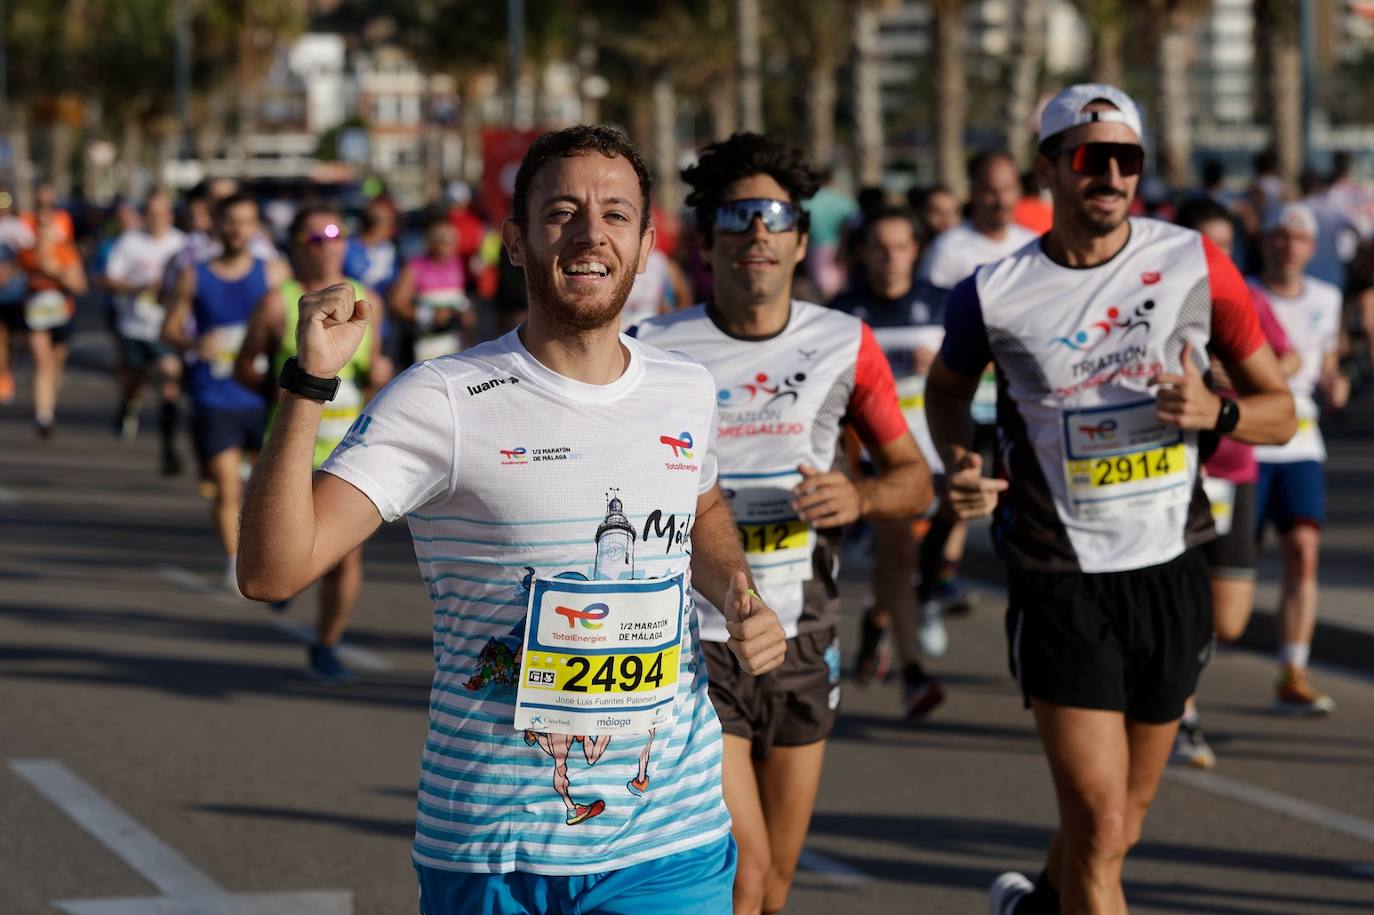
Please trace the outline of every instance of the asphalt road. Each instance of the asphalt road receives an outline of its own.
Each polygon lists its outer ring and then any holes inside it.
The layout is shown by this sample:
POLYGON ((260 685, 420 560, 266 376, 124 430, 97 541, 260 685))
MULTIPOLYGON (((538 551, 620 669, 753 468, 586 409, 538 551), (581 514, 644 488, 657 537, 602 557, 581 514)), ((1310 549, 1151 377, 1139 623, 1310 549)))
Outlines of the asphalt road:
MULTIPOLYGON (((204 503, 192 480, 159 478, 152 433, 122 445, 107 432, 114 392, 107 373, 80 366, 71 372, 55 441, 37 443, 23 408, 0 409, 0 913, 414 913, 416 893, 408 852, 431 666, 429 611, 404 528, 389 526, 368 547, 366 588, 348 639, 361 682, 348 689, 321 688, 304 679, 301 633, 313 619, 313 598, 304 596, 282 615, 218 590, 222 567, 204 503)), ((1274 669, 1267 655, 1246 648, 1221 652, 1205 676, 1204 723, 1222 762, 1213 773, 1171 772, 1126 870, 1127 894, 1135 913, 1360 913, 1374 909, 1374 609, 1369 543, 1374 537, 1374 436, 1369 421, 1348 421, 1332 445, 1332 509, 1327 576, 1333 598, 1315 655, 1341 665, 1318 673, 1339 708, 1328 721, 1292 721, 1268 715, 1274 669)), ((897 686, 845 687, 841 724, 832 739, 808 850, 788 913, 981 913, 990 878, 1011 866, 1035 873, 1054 818, 1053 795, 1031 723, 1007 675, 995 568, 979 552, 970 568, 992 580, 975 615, 952 622, 950 655, 932 665, 951 689, 948 702, 918 727, 899 721, 897 686)), ((1247 641, 1258 650, 1271 638, 1272 620, 1260 614, 1247 641)), ((857 609, 864 586, 858 573, 847 585, 850 609, 857 609)))

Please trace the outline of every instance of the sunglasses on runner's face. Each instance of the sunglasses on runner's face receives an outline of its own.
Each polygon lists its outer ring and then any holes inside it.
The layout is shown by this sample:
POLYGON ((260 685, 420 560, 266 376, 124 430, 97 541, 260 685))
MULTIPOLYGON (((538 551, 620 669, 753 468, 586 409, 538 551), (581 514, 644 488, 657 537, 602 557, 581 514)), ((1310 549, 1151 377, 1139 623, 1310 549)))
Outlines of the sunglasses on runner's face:
POLYGON ((799 221, 799 209, 787 201, 759 198, 728 201, 717 208, 714 215, 714 229, 719 232, 742 234, 749 230, 755 217, 760 217, 767 230, 771 233, 787 232, 797 228, 799 221))
POLYGON ((331 223, 325 226, 322 231, 309 233, 303 239, 306 244, 313 246, 320 245, 326 242, 331 241, 341 240, 345 238, 345 234, 343 230, 340 226, 331 223))
POLYGON ((1119 173, 1123 178, 1139 175, 1142 171, 1144 155, 1142 146, 1136 144, 1116 143, 1104 143, 1085 143, 1061 153, 1071 157, 1070 163, 1073 173, 1081 175, 1103 175, 1109 171, 1111 159, 1116 160, 1119 173))

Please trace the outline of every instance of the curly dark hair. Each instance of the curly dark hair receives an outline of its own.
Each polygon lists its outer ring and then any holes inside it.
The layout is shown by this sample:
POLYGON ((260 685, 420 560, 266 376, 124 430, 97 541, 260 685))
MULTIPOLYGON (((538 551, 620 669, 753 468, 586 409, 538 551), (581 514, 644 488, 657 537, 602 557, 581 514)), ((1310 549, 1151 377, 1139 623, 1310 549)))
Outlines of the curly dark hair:
POLYGON ((652 180, 647 165, 623 132, 613 127, 598 125, 579 125, 543 134, 534 141, 522 160, 515 179, 513 198, 513 219, 522 232, 527 231, 529 222, 529 187, 540 168, 551 159, 593 153, 598 153, 608 158, 621 157, 627 160, 633 168, 638 179, 643 200, 641 212, 641 236, 649 227, 652 180))
MULTIPOLYGON (((711 239, 715 210, 720 206, 724 192, 729 185, 755 175, 765 174, 773 178, 787 193, 791 203, 797 206, 814 195, 821 185, 821 175, 807 164, 801 151, 767 136, 755 133, 736 133, 726 140, 709 145, 702 152, 696 164, 683 170, 681 177, 693 189, 684 202, 695 210, 696 225, 709 243, 711 239)), ((809 230, 809 215, 803 210, 800 215, 799 232, 804 235, 809 230)))

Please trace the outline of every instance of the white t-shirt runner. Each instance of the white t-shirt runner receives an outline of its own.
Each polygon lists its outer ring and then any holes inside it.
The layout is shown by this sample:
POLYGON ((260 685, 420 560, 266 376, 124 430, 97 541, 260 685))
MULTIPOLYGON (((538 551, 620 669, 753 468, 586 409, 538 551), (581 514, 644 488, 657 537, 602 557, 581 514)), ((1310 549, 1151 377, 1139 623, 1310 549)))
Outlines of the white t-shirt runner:
POLYGON ((533 359, 514 332, 473 349, 413 366, 378 394, 322 468, 361 489, 388 521, 406 516, 434 612, 435 673, 420 785, 413 858, 424 866, 469 872, 574 875, 616 869, 694 848, 725 836, 730 827, 720 788, 721 730, 709 700, 690 583, 690 539, 698 496, 716 483, 714 385, 702 366, 622 336, 631 359, 622 377, 607 386, 587 385, 558 375, 533 359), (655 707, 653 728, 634 710, 638 698, 655 707), (595 716, 596 729, 560 724, 585 715, 595 716), (540 716, 517 730, 517 686, 523 716, 540 716), (525 632, 532 591, 538 620, 525 632), (658 694, 676 679, 666 703, 658 694))
POLYGON ((938 235, 918 265, 917 279, 943 290, 950 290, 981 266, 1012 254, 1037 237, 1034 232, 1016 223, 1008 224, 1002 239, 994 239, 977 230, 970 221, 966 220, 938 235))
POLYGON ((1057 572, 1112 572, 1156 566, 1215 536, 1209 508, 1198 482, 1197 437, 1155 419, 1156 390, 1149 382, 1159 372, 1180 373, 1182 347, 1189 342, 1200 370, 1206 370, 1207 349, 1239 363, 1265 342, 1246 286, 1228 257, 1196 232, 1149 219, 1131 219, 1129 242, 1112 260, 1092 268, 1071 270, 1046 257, 1038 239, 1009 257, 983 267, 956 288, 947 301, 942 359, 954 372, 977 376, 991 358, 997 371, 998 472, 1011 480, 994 517, 993 535, 1001 555, 1018 568, 1057 572))
MULTIPOLYGON (((760 595, 778 615, 788 638, 833 627, 838 619, 836 531, 820 534, 798 518, 791 506, 793 488, 803 480, 797 468, 803 463, 824 472, 834 464, 842 423, 851 421, 868 447, 886 444, 908 432, 898 404, 891 370, 868 325, 852 315, 795 300, 784 330, 763 340, 732 337, 715 324, 704 305, 669 313, 638 325, 635 335, 656 346, 686 354, 707 367, 715 379, 719 426, 717 439, 722 490, 731 505, 760 595)), ((699 597, 702 638, 720 643, 729 639, 722 614, 699 597)))
POLYGON ((1304 277, 1301 293, 1296 297, 1281 296, 1262 284, 1258 278, 1249 278, 1249 285, 1267 299, 1292 348, 1301 358, 1301 366, 1288 380, 1298 419, 1298 431, 1285 445, 1255 447, 1255 459, 1263 463, 1289 463, 1301 461, 1324 461, 1326 457, 1324 441, 1318 424, 1319 410, 1314 398, 1327 355, 1338 349, 1343 297, 1338 287, 1309 275, 1304 277))
MULTIPOLYGON (((182 231, 172 228, 159 237, 154 237, 141 229, 124 232, 112 248, 106 266, 106 274, 109 279, 122 285, 149 287, 160 286, 168 264, 184 247, 187 239, 182 231)), ((158 293, 145 291, 133 295, 119 294, 115 299, 118 332, 126 338, 148 342, 160 339, 165 310, 158 293)))

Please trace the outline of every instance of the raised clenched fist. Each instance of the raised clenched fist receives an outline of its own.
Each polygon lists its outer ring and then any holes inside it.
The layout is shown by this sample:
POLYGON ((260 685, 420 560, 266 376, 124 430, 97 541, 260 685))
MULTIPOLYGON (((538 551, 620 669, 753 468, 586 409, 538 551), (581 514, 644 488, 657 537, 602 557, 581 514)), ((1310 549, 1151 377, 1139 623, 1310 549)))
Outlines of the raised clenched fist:
POLYGON ((348 283, 341 283, 303 295, 299 301, 300 317, 297 328, 297 347, 299 366, 308 374, 328 378, 337 375, 354 355, 362 341, 373 311, 372 305, 365 300, 356 298, 354 287, 348 283))

